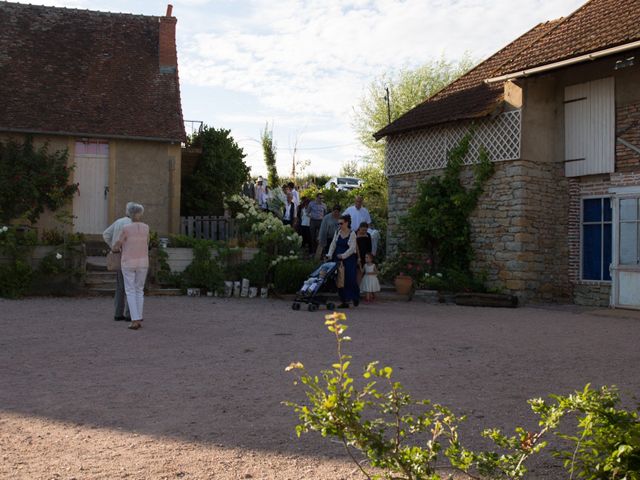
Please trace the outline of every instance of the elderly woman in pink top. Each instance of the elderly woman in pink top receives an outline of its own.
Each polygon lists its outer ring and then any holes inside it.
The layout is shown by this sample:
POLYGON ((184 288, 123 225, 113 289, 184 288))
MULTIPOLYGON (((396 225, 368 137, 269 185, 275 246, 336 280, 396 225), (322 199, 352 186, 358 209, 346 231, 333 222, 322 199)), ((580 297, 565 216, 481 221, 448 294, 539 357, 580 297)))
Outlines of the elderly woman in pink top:
POLYGON ((121 265, 126 295, 132 322, 128 328, 136 330, 142 327, 144 294, 144 287, 149 264, 148 250, 149 236, 149 226, 141 221, 144 210, 143 206, 135 203, 131 208, 131 223, 123 227, 120 237, 114 246, 114 251, 121 251, 121 265))

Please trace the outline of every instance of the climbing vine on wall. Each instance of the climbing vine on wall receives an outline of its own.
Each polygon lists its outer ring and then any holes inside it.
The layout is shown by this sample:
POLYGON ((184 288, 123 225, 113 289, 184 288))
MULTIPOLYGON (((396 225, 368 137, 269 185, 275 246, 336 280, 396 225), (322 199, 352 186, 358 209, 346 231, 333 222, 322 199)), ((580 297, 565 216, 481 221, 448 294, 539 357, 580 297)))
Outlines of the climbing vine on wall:
POLYGON ((461 272, 469 272, 473 251, 471 240, 471 228, 469 220, 478 203, 486 182, 494 174, 494 166, 483 149, 478 160, 472 167, 474 180, 470 188, 465 188, 460 178, 473 133, 473 131, 464 137, 457 146, 449 152, 447 165, 442 176, 433 176, 419 185, 417 200, 406 215, 401 221, 407 232, 409 243, 412 249, 428 253, 432 260, 431 267, 433 271, 442 271, 451 270, 461 272))

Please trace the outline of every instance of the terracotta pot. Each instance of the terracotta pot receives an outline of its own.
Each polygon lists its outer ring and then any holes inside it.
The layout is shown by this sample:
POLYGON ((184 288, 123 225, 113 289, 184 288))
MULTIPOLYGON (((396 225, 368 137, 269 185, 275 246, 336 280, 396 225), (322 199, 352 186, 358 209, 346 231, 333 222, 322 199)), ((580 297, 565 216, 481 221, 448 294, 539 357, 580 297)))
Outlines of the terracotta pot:
POLYGON ((394 283, 397 293, 403 295, 409 295, 411 292, 413 284, 413 280, 412 277, 404 275, 399 275, 394 278, 394 283))

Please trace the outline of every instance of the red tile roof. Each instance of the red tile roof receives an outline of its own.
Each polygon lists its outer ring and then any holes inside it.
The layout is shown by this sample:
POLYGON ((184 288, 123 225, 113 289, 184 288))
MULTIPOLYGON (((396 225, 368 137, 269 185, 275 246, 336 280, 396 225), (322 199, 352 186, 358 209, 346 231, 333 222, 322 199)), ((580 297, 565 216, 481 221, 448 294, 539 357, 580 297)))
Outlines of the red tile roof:
POLYGON ((594 52, 640 39, 640 0, 591 0, 568 17, 540 24, 480 64, 472 70, 387 126, 374 134, 376 139, 393 134, 403 133, 442 123, 481 117, 491 113, 501 106, 503 99, 503 83, 485 84, 486 79, 594 52))
POLYGON ((0 124, 0 131, 41 132, 93 136, 143 138, 177 141, 185 139, 184 125, 182 116, 177 68, 159 68, 159 21, 175 22, 175 18, 108 13, 0 2, 0 124))

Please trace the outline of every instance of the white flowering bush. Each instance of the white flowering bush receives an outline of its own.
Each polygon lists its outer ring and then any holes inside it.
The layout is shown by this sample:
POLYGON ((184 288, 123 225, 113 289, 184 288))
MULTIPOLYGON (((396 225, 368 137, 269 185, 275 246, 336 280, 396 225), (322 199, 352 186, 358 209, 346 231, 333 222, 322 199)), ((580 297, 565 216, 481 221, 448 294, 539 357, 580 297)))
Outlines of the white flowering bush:
POLYGON ((270 213, 260 210, 253 200, 243 195, 233 195, 225 199, 225 206, 235 220, 241 232, 255 238, 259 247, 269 255, 294 255, 297 259, 303 239, 288 225, 284 225, 280 219, 270 213))

